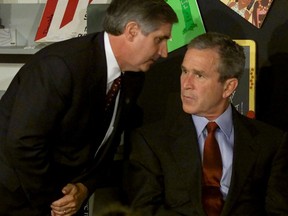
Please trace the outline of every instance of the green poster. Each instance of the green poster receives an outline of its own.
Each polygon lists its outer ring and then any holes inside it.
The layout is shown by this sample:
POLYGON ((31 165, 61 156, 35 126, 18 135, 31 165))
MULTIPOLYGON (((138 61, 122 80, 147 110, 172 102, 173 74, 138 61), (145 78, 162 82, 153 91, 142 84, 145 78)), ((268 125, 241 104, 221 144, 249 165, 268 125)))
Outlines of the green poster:
POLYGON ((168 41, 168 51, 170 52, 183 46, 189 43, 191 39, 201 34, 206 32, 205 29, 199 9, 197 2, 197 0, 167 0, 167 3, 173 8, 176 13, 178 17, 179 21, 178 23, 173 25, 172 34, 172 39, 168 41))

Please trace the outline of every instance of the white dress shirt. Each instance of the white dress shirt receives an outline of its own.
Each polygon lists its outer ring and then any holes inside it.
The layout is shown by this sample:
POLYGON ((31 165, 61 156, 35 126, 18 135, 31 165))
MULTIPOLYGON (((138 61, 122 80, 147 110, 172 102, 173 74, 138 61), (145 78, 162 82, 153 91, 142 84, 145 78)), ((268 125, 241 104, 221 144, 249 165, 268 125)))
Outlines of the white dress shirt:
MULTIPOLYGON (((120 76, 121 75, 121 71, 114 54, 111 47, 108 35, 105 31, 104 34, 104 40, 105 52, 107 64, 107 84, 106 93, 108 92, 114 80, 120 76)), ((111 134, 114 128, 114 126, 115 118, 119 100, 120 91, 119 91, 117 96, 116 99, 113 113, 111 121, 107 131, 103 139, 101 144, 97 150, 95 154, 95 156, 96 156, 99 150, 105 143, 111 134)))

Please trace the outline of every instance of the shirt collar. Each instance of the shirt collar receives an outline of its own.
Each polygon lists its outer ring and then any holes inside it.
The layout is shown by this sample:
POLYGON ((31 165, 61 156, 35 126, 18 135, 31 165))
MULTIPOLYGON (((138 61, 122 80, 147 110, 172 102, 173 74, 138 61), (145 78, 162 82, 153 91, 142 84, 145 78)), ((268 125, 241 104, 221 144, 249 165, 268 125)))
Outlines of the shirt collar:
MULTIPOLYGON (((221 130, 225 135, 228 138, 230 138, 232 131, 233 127, 232 114, 232 109, 231 104, 230 104, 223 114, 218 117, 215 121, 218 125, 221 130)), ((199 137, 205 128, 209 120, 204 117, 193 115, 192 116, 196 128, 197 136, 199 137)))
POLYGON ((112 81, 121 75, 121 71, 114 54, 112 50, 108 35, 108 33, 106 32, 104 32, 104 43, 106 55, 107 67, 107 83, 114 82, 112 81))

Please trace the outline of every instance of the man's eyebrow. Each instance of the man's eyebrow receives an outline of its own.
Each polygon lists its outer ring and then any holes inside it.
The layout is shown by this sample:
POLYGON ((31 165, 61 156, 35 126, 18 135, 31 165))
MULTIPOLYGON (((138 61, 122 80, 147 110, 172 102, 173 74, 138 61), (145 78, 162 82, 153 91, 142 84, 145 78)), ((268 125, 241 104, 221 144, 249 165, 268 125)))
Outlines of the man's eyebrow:
POLYGON ((164 36, 160 36, 159 38, 168 40, 172 38, 171 36, 165 35, 164 36))
POLYGON ((194 69, 188 70, 185 66, 181 65, 181 70, 184 70, 188 72, 190 71, 191 72, 199 74, 204 74, 205 72, 206 71, 194 69))

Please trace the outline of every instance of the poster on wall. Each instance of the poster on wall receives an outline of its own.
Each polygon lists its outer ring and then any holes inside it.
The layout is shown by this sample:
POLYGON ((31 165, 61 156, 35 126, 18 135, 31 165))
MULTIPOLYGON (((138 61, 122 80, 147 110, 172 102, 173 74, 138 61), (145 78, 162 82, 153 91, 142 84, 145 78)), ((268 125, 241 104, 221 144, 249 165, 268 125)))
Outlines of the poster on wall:
POLYGON ((172 36, 171 40, 168 41, 168 52, 170 52, 183 46, 189 43, 191 39, 201 34, 206 32, 205 29, 199 8, 196 0, 166 0, 167 2, 173 9, 176 13, 178 18, 178 23, 173 25, 172 32, 172 36))
POLYGON ((241 114, 251 118, 255 118, 255 96, 256 68, 256 45, 255 41, 251 40, 233 40, 237 43, 243 47, 246 58, 245 59, 245 63, 244 72, 240 80, 238 88, 230 98, 230 99, 232 103, 235 107, 241 114))
POLYGON ((243 18, 258 28, 261 28, 273 1, 274 0, 219 0, 222 2, 235 12, 241 16, 243 18))
POLYGON ((94 0, 47 0, 37 32, 35 38, 35 42, 55 42, 60 41, 74 37, 81 36, 87 34, 87 6, 94 0))

